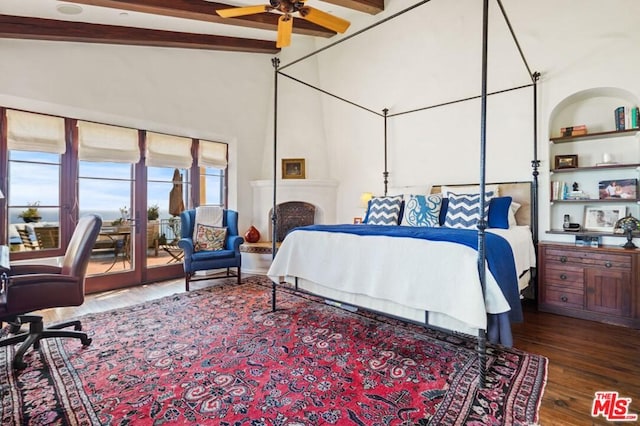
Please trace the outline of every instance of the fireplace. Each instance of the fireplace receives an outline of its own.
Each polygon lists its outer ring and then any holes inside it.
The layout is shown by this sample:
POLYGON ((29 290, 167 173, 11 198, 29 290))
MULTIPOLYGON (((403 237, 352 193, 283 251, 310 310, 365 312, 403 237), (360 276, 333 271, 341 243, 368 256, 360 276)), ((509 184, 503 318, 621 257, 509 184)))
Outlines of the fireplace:
MULTIPOLYGON (((337 182, 329 180, 299 179, 279 180, 277 187, 276 196, 277 229, 278 233, 276 237, 277 245, 281 242, 288 231, 293 228, 313 224, 336 223, 336 198, 337 182)), ((269 180, 251 181, 253 189, 253 206, 252 223, 259 231, 261 235, 261 241, 254 244, 242 244, 240 249, 242 253, 242 270, 246 273, 265 274, 271 264, 272 256, 272 227, 271 214, 273 207, 273 181, 269 180)))
MULTIPOLYGON (((276 206, 289 202, 304 203, 314 208, 313 221, 308 220, 303 224, 331 224, 336 223, 336 212, 337 182, 332 180, 304 179, 278 180, 276 191, 276 206)), ((253 204, 252 225, 258 229, 261 235, 261 242, 272 241, 272 232, 271 213, 273 206, 273 180, 259 180, 250 182, 253 188, 253 204)), ((279 232, 280 236, 287 235, 279 232)), ((277 229, 283 229, 279 225, 277 229)), ((282 240, 278 237, 277 242, 282 240)))
MULTIPOLYGON (((282 242, 290 230, 302 226, 311 225, 315 223, 315 214, 316 208, 313 204, 301 201, 289 201, 276 205, 276 242, 282 242)), ((270 230, 269 235, 273 235, 272 222, 271 216, 273 209, 269 211, 270 230)))

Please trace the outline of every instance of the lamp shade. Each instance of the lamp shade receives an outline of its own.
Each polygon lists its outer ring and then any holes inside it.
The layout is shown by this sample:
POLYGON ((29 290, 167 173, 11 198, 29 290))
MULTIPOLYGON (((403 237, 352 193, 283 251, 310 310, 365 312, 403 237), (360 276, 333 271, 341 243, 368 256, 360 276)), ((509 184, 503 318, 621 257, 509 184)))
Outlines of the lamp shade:
POLYGON ((360 197, 360 206, 361 208, 365 208, 368 206, 368 202, 373 198, 373 194, 370 192, 363 192, 360 197))

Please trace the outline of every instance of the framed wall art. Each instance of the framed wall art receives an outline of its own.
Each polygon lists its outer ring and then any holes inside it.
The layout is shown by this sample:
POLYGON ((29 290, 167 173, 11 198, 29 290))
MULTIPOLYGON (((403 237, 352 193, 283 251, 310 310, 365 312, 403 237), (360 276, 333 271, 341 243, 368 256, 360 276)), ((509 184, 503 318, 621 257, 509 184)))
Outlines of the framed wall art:
POLYGON ((578 168, 578 155, 555 155, 555 169, 578 168))
POLYGON ((599 182, 599 199, 614 199, 637 200, 637 192, 638 180, 634 178, 629 179, 605 180, 599 182))
POLYGON ((305 159, 282 159, 282 179, 305 179, 305 159))
POLYGON ((593 231, 608 232, 613 233, 616 222, 620 219, 624 218, 626 214, 626 205, 600 205, 598 206, 585 206, 584 213, 584 229, 593 231))

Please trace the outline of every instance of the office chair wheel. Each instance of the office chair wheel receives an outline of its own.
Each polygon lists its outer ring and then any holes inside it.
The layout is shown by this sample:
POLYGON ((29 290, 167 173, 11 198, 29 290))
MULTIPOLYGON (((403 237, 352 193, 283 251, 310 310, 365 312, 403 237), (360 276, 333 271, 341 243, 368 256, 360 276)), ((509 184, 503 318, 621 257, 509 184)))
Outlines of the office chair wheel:
POLYGON ((89 346, 92 342, 92 338, 87 337, 85 338, 81 338, 81 342, 84 347, 85 347, 89 346))
POLYGON ((74 330, 76 331, 80 331, 82 330, 82 326, 81 323, 76 323, 74 326, 74 330))

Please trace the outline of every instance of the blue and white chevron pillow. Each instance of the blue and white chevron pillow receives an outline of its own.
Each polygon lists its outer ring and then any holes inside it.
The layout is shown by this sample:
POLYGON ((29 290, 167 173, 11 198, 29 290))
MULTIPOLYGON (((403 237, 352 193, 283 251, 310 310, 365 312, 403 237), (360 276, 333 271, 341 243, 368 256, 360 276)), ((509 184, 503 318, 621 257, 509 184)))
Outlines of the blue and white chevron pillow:
MULTIPOLYGON (((444 226, 459 229, 477 229, 477 222, 480 217, 480 194, 457 194, 449 193, 449 199, 444 226)), ((494 195, 493 191, 485 192, 484 218, 488 216, 489 202, 494 195)))
POLYGON ((376 197, 370 199, 368 211, 366 217, 366 223, 374 225, 398 225, 403 201, 403 195, 396 196, 376 197))
POLYGON ((401 224, 404 226, 431 227, 439 227, 439 217, 442 204, 442 198, 440 194, 426 195, 418 195, 410 194, 408 200, 405 201, 405 206, 401 224))

